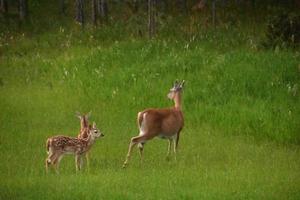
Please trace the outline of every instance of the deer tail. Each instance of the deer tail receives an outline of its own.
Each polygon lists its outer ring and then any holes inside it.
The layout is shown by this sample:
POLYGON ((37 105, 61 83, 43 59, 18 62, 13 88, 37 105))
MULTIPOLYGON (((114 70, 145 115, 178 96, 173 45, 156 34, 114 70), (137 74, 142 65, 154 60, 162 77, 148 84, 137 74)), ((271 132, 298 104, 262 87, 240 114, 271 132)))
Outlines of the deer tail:
POLYGON ((137 118, 137 122, 139 129, 141 128, 144 115, 144 112, 139 112, 137 118))
POLYGON ((51 143, 51 139, 49 137, 46 142, 46 146, 47 154, 49 154, 49 148, 51 143))

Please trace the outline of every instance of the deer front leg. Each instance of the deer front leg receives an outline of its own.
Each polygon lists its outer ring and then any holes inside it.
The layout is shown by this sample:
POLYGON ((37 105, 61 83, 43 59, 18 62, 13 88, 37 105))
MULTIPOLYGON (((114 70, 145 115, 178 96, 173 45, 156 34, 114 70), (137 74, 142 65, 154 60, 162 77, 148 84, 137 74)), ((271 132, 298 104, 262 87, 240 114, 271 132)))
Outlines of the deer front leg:
POLYGON ((58 163, 59 159, 62 159, 60 158, 61 154, 57 153, 53 153, 55 154, 51 155, 50 159, 51 163, 53 166, 56 173, 57 174, 59 174, 59 169, 58 166, 59 168, 58 163))
POLYGON ((87 151, 85 154, 86 164, 89 171, 90 165, 89 162, 90 164, 89 159, 89 154, 87 151))
POLYGON ((174 144, 174 156, 176 162, 177 160, 177 147, 176 142, 177 141, 173 140, 174 144))
POLYGON ((59 168, 60 162, 63 157, 63 155, 59 155, 56 160, 56 162, 55 160, 57 170, 59 170, 59 168))
POLYGON ((75 160, 76 172, 78 172, 81 168, 81 155, 80 154, 76 154, 75 156, 75 160))
POLYGON ((174 147, 175 161, 177 161, 177 152, 178 146, 180 135, 181 129, 180 129, 177 134, 175 139, 174 140, 174 147))
POLYGON ((168 150, 166 160, 169 160, 170 156, 170 153, 173 140, 169 139, 168 142, 168 150))

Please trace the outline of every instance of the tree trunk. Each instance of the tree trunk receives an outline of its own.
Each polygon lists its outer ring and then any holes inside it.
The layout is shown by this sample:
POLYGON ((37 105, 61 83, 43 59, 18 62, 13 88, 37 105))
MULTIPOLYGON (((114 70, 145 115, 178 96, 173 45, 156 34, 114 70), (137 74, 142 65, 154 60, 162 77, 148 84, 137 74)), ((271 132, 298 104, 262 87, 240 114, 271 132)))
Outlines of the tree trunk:
POLYGON ((21 21, 24 21, 26 18, 28 14, 27 0, 19 0, 19 17, 21 21))
POLYGON ((84 0, 76 0, 76 18, 75 18, 77 22, 78 22, 82 25, 84 25, 84 0))
POLYGON ((155 22, 156 8, 156 0, 148 0, 148 25, 149 37, 150 39, 155 36, 156 30, 155 22))
POLYGON ((212 3, 212 20, 213 26, 215 29, 216 25, 216 0, 213 0, 212 3))
POLYGON ((7 0, 0 0, 0 12, 7 13, 8 11, 8 5, 7 0))
POLYGON ((162 9, 164 13, 167 13, 169 10, 169 5, 168 0, 163 0, 161 1, 160 1, 162 5, 162 9))
POLYGON ((65 0, 59 0, 59 5, 60 9, 59 7, 60 13, 60 14, 65 15, 66 13, 66 7, 65 0))
POLYGON ((134 6, 134 13, 137 13, 139 9, 139 1, 138 0, 134 0, 134 1, 133 4, 134 2, 133 8, 134 6))
POLYGON ((226 19, 225 15, 226 15, 227 1, 228 0, 222 0, 222 5, 221 3, 222 7, 222 15, 223 17, 221 18, 226 19))
POLYGON ((257 9, 256 8, 256 1, 255 0, 251 0, 251 2, 253 10, 257 9))
POLYGON ((103 21, 107 21, 108 19, 108 5, 106 0, 98 0, 98 13, 102 20, 103 21))
POLYGON ((91 4, 92 8, 92 21, 94 25, 97 25, 97 4, 96 0, 91 0, 92 6, 91 4))
POLYGON ((186 14, 187 14, 188 10, 187 9, 187 4, 186 0, 177 0, 178 7, 180 8, 181 12, 181 13, 186 14))

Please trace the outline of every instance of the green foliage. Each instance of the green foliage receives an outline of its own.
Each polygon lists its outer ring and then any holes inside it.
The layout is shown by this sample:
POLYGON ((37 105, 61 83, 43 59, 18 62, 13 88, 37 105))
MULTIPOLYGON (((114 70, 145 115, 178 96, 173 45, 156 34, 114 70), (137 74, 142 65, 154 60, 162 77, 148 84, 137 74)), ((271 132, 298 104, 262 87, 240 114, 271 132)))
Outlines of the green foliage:
POLYGON ((300 16, 299 14, 291 13, 280 13, 271 17, 268 22, 266 33, 266 38, 264 42, 264 46, 269 47, 277 47, 275 46, 283 47, 287 47, 289 46, 296 47, 300 45, 300 16))
MULTIPOLYGON (((88 24, 83 31, 78 25, 69 22, 56 16, 43 26, 41 21, 31 19, 33 24, 18 31, 13 28, 0 34, 0 111, 0 156, 3 161, 0 166, 0 199, 300 199, 300 164, 299 159, 300 129, 299 64, 300 58, 297 49, 273 50, 258 49, 262 24, 258 24, 255 31, 246 23, 223 23, 215 29, 204 26, 203 22, 193 24, 191 19, 169 16, 160 20, 158 37, 154 40, 147 40, 144 36, 140 37, 138 30, 146 31, 143 25, 145 21, 136 17, 124 22, 116 20, 96 29, 88 24), (175 79, 186 79, 186 84, 183 95, 183 109, 186 123, 179 144, 178 162, 165 160, 167 141, 155 139, 146 144, 144 164, 140 165, 138 153, 134 151, 132 161, 126 170, 121 169, 131 137, 137 135, 136 118, 137 112, 150 107, 167 107, 173 105, 165 96, 175 79), (44 166, 46 137, 58 134, 74 136, 79 132, 79 122, 75 115, 75 111, 86 112, 92 110, 91 121, 95 121, 105 135, 91 150, 91 167, 75 175, 74 158, 66 156, 62 161, 60 175, 45 174, 44 166)), ((37 7, 44 5, 42 1, 35 3, 37 7)), ((202 18, 196 15, 197 20, 202 18)))

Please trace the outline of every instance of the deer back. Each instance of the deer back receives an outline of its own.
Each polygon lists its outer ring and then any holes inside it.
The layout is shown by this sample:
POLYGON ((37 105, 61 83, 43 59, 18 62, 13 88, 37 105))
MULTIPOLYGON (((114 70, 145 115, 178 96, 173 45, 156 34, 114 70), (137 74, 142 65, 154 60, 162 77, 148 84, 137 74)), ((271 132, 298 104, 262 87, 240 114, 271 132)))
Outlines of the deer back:
POLYGON ((140 127, 142 127, 144 132, 148 132, 146 134, 171 136, 178 133, 177 132, 183 127, 184 123, 183 116, 181 110, 173 109, 175 108, 172 108, 168 109, 148 109, 139 114, 140 118, 138 121, 140 122, 140 127))

